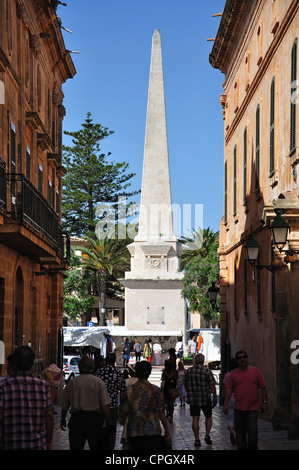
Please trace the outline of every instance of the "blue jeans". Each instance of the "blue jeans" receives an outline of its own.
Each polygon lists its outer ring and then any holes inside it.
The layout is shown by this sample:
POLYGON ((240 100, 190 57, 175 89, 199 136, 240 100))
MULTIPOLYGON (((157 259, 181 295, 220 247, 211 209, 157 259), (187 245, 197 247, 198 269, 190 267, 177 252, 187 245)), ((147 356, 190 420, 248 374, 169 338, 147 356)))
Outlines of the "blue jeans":
POLYGON ((237 446, 238 450, 258 450, 258 411, 252 411, 234 410, 234 423, 236 436, 237 446))

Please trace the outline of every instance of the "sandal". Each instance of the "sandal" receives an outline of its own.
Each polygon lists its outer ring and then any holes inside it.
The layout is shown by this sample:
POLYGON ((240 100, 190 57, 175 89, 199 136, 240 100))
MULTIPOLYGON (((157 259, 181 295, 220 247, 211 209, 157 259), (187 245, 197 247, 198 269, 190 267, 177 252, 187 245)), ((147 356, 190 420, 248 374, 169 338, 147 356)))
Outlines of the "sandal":
POLYGON ((205 439, 206 444, 210 446, 212 446, 212 442, 210 436, 208 435, 206 435, 204 441, 205 439))
POLYGON ((201 443, 199 439, 196 439, 194 445, 196 447, 200 447, 201 445, 201 443))

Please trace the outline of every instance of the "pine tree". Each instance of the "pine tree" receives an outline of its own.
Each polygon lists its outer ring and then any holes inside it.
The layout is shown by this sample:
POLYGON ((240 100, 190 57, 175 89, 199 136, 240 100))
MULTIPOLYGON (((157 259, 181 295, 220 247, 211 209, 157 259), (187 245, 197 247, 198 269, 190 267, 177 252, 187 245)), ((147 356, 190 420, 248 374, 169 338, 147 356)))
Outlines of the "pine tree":
POLYGON ((65 134, 72 137, 73 146, 63 146, 63 164, 67 172, 63 180, 62 203, 62 221, 66 230, 72 235, 79 236, 95 236, 95 227, 98 221, 96 214, 96 209, 99 204, 117 203, 120 196, 128 198, 140 192, 136 191, 127 192, 131 178, 136 174, 128 172, 129 164, 125 162, 117 163, 107 160, 112 153, 101 153, 100 142, 114 132, 93 121, 89 111, 86 118, 79 131, 70 132, 64 130, 65 134))

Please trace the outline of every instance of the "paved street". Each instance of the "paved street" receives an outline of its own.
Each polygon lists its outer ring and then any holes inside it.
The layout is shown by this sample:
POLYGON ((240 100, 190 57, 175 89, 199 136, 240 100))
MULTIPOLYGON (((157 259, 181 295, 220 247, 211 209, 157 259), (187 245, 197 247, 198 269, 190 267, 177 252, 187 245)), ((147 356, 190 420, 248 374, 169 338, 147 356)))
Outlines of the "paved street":
MULTIPOLYGON (((173 443, 173 451, 183 451, 222 450, 236 450, 236 447, 231 445, 227 428, 226 419, 222 412, 222 408, 218 406, 213 410, 213 424, 211 434, 211 438, 213 443, 212 447, 206 446, 204 439, 205 429, 202 421, 200 437, 202 445, 199 449, 194 447, 194 439, 191 427, 191 419, 189 411, 189 406, 181 407, 179 405, 175 407, 174 416, 174 422, 170 425, 173 443)), ((259 446, 260 450, 299 450, 299 440, 287 440, 287 431, 281 431, 273 432, 271 423, 259 419, 259 446)), ((53 450, 69 450, 68 437, 68 432, 61 431, 59 427, 60 419, 60 407, 55 407, 57 414, 55 416, 55 426, 53 446, 53 450)), ((118 426, 116 449, 121 451, 122 447, 120 442, 122 427, 118 426)))

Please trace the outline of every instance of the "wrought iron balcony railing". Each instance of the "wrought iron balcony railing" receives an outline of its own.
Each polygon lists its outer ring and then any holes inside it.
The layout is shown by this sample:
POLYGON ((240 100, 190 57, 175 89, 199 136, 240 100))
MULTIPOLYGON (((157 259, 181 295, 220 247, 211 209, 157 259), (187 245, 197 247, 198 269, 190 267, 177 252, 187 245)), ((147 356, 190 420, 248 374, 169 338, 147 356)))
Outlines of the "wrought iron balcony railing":
MULTIPOLYGON (((0 189, 0 202, 3 196, 6 212, 6 220, 27 224, 40 234, 42 234, 51 245, 55 247, 60 257, 68 260, 70 255, 70 238, 67 234, 63 232, 58 215, 45 198, 30 181, 24 174, 5 174, 5 191, 0 189)), ((0 188, 3 188, 3 175, 0 168, 0 188)))

